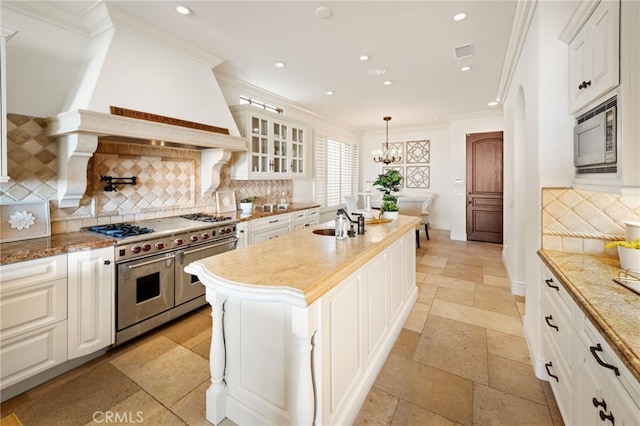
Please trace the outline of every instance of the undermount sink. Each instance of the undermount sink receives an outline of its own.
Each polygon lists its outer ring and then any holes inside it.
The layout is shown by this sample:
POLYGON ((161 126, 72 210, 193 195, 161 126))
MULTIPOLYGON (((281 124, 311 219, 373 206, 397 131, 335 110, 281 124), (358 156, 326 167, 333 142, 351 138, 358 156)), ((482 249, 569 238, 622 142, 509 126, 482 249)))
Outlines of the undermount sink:
POLYGON ((319 229, 313 230, 313 233, 318 235, 331 236, 335 236, 335 229, 333 228, 329 228, 331 229, 319 229))

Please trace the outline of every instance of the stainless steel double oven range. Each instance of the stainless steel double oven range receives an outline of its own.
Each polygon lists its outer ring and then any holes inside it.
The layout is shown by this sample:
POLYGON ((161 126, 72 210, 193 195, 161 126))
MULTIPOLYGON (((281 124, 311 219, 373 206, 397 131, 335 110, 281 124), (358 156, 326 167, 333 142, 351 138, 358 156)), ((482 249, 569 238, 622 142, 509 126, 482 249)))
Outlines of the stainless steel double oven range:
POLYGON ((116 240, 116 344, 120 344, 175 318, 206 304, 204 287, 195 276, 184 272, 184 267, 194 261, 235 249, 237 244, 236 221, 229 217, 200 214, 136 222, 132 224, 119 224, 90 227, 85 230, 108 235, 116 240))

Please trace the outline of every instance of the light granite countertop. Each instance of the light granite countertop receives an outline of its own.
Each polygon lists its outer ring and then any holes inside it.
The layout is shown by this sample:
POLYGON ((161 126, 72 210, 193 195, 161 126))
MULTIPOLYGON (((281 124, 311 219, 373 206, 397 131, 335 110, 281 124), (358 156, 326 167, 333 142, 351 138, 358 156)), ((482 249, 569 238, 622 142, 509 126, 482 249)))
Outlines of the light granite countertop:
POLYGON ((329 222, 274 239, 265 241, 237 250, 227 252, 194 262, 196 268, 204 268, 204 272, 233 287, 243 288, 247 291, 263 291, 271 293, 294 294, 296 298, 304 299, 307 305, 312 303, 371 259, 391 245, 407 232, 414 229, 420 218, 400 215, 398 220, 387 222, 367 225, 365 234, 338 240, 332 236, 315 235, 313 229, 334 228, 333 222, 329 222))
POLYGON ((640 381, 640 295, 613 281, 620 271, 618 258, 570 253, 548 250, 539 250, 539 255, 545 263, 558 278, 589 319, 595 326, 625 364, 636 379, 640 381))

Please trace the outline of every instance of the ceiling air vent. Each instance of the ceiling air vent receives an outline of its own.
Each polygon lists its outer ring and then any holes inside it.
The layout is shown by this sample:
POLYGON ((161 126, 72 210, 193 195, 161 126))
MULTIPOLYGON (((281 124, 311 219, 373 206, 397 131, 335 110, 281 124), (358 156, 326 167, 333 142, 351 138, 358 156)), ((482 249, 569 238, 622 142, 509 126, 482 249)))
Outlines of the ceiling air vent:
POLYGON ((454 48, 454 55, 456 59, 460 59, 471 58, 473 55, 473 51, 472 44, 465 44, 455 47, 454 48))

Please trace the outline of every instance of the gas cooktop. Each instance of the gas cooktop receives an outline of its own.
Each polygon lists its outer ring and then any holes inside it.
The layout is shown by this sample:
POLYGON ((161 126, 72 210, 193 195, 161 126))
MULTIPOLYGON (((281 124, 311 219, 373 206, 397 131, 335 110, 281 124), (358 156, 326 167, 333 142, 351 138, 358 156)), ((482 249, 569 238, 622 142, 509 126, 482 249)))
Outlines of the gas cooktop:
POLYGON ((118 224, 103 225, 88 227, 87 230, 109 236, 116 238, 123 238, 132 236, 136 236, 144 234, 148 234, 154 232, 154 230, 150 228, 124 223, 118 224))
POLYGON ((196 213, 194 214, 183 215, 179 216, 186 219, 199 221, 206 222, 216 223, 221 222, 227 222, 232 220, 232 216, 219 216, 203 213, 196 213))
POLYGON ((187 215, 152 219, 127 223, 100 225, 83 228, 84 231, 95 232, 116 239, 119 245, 124 242, 148 240, 176 234, 184 232, 192 232, 205 229, 214 229, 221 226, 234 224, 238 222, 230 216, 217 216, 204 213, 198 213, 187 215))

